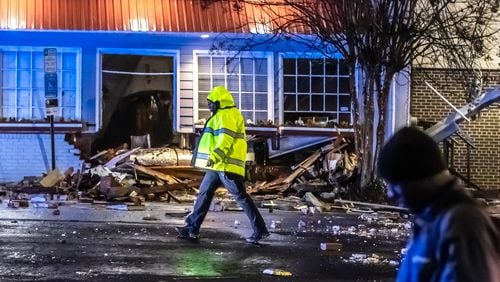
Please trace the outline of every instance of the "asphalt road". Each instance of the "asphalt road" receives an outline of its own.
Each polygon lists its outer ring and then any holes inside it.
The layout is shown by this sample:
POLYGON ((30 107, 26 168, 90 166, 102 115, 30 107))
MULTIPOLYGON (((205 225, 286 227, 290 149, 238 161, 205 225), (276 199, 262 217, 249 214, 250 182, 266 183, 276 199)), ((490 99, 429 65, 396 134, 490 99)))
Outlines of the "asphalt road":
POLYGON ((60 207, 61 215, 53 215, 51 209, 9 209, 2 206, 0 222, 0 281, 197 281, 201 280, 216 281, 354 281, 393 280, 402 249, 407 238, 404 230, 381 222, 370 223, 362 222, 357 214, 338 214, 330 213, 303 215, 297 212, 276 211, 272 213, 262 210, 265 219, 269 226, 273 219, 281 221, 281 228, 272 229, 272 235, 259 246, 250 245, 242 241, 240 237, 251 233, 247 220, 241 212, 210 212, 202 231, 202 237, 199 243, 180 241, 175 237, 174 226, 182 223, 182 218, 163 215, 173 209, 180 212, 184 207, 165 205, 157 205, 140 212, 114 211, 92 207, 83 208, 74 206, 60 207), (292 277, 269 276, 262 273, 267 268, 287 270, 292 273, 292 277), (341 251, 326 252, 320 249, 320 243, 337 242, 343 245, 341 251), (357 261, 353 257, 370 259, 357 261), (369 235, 361 230, 371 230, 369 235), (235 219, 241 223, 235 225, 235 219))

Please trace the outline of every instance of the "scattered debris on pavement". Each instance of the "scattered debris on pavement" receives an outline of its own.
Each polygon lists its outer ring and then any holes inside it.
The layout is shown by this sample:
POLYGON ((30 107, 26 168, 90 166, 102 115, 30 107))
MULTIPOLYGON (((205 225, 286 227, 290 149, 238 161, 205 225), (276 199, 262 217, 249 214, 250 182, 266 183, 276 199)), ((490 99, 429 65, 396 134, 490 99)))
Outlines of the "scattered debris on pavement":
MULTIPOLYGON (((364 245, 376 244, 377 240, 406 240, 413 228, 408 210, 396 206, 347 200, 347 188, 352 183, 357 163, 357 157, 350 148, 352 144, 341 136, 332 143, 315 150, 310 155, 293 166, 252 164, 248 166, 247 190, 259 207, 267 209, 270 214, 277 210, 294 212, 298 215, 296 222, 286 222, 277 217, 268 223, 269 231, 278 234, 289 232, 297 236, 308 234, 318 234, 323 237, 318 252, 337 256, 345 263, 380 264, 395 266, 399 264, 392 256, 355 251, 345 242, 347 238, 354 238, 364 245), (352 215, 358 223, 348 226, 339 224, 334 214, 339 212, 352 215)), ((56 169, 42 176, 27 176, 19 182, 0 184, 0 196, 7 202, 7 206, 14 209, 33 208, 53 209, 53 215, 61 215, 59 207, 72 204, 101 205, 106 209, 118 211, 146 211, 145 202, 161 202, 192 203, 196 198, 205 171, 190 166, 191 154, 189 150, 164 147, 165 148, 133 149, 115 148, 99 152, 83 161, 80 169, 69 168, 62 172, 56 169)), ((210 212, 242 211, 225 188, 218 188, 210 207, 210 212)), ((179 219, 192 212, 188 209, 170 209, 165 212, 165 217, 179 219)), ((263 274, 279 276, 293 276, 289 271, 271 268, 264 270, 263 274)), ((158 217, 147 214, 141 218, 145 221, 160 221, 158 217)), ((226 225, 237 230, 243 224, 236 220, 226 225)), ((487 205, 500 205, 500 200, 487 200, 487 205)), ((404 254, 402 249, 396 256, 400 258, 404 254)))
POLYGON ((270 269, 265 269, 263 272, 263 274, 275 276, 290 277, 292 276, 292 273, 286 270, 281 269, 277 269, 269 268, 270 269))

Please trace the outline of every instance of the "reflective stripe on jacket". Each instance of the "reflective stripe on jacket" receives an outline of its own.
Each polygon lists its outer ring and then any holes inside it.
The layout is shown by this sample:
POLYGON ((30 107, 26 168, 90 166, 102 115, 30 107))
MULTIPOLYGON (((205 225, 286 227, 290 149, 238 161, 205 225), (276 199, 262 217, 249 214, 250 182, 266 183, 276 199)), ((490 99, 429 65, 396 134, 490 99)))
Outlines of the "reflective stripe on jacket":
POLYGON ((195 158, 195 166, 201 168, 234 173, 243 176, 245 175, 245 165, 247 149, 244 120, 240 111, 236 108, 232 97, 228 90, 221 86, 214 88, 207 98, 214 102, 219 101, 220 105, 220 109, 208 119, 199 142, 195 158), (212 160, 213 166, 209 167, 207 165, 208 160, 212 160))

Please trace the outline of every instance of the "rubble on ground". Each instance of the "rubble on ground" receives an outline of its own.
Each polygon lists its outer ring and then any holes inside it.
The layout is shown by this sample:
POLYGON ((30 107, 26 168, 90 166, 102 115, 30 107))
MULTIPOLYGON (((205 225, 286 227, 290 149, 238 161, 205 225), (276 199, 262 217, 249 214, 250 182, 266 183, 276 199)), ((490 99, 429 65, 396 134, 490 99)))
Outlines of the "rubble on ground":
MULTIPOLYGON (((298 216, 296 222, 286 222, 277 218, 268 223, 269 231, 274 233, 291 232, 295 235, 317 234, 326 240, 318 246, 318 251, 336 255, 343 263, 388 265, 396 266, 400 263, 392 258, 404 255, 404 249, 392 255, 383 254, 363 253, 358 249, 354 250, 346 242, 355 237, 356 244, 366 245, 377 244, 378 240, 391 241, 406 241, 413 227, 406 209, 394 206, 347 200, 346 194, 355 174, 358 158, 349 150, 350 142, 340 136, 332 143, 317 149, 308 157, 293 166, 277 165, 250 165, 247 174, 247 189, 258 206, 267 209, 270 214, 275 210, 280 210, 296 212, 298 216), (351 214, 355 219, 356 224, 340 226, 333 211, 351 214)), ((115 148, 103 151, 85 160, 80 168, 69 168, 63 172, 56 169, 40 177, 28 176, 19 182, 0 184, 0 196, 6 200, 8 208, 19 209, 31 207, 35 208, 52 209, 52 215, 60 215, 59 206, 83 203, 103 205, 108 209, 114 211, 146 211, 145 202, 150 201, 164 202, 191 203, 196 199, 204 171, 190 166, 191 151, 166 147, 162 148, 135 149, 115 148)), ((241 209, 230 196, 226 189, 218 188, 210 207, 210 212, 241 211, 241 209)), ((165 211, 165 218, 184 218, 190 211, 189 209, 165 211)), ((146 221, 156 221, 160 218, 147 214, 141 218, 146 221)), ((231 227, 236 228, 240 227, 240 221, 230 222, 231 227)), ((498 200, 492 200, 487 203, 499 204, 498 200)))
MULTIPOLYGON (((193 154, 188 150, 168 147, 156 148, 136 148, 129 150, 125 145, 100 152, 84 160, 81 167, 76 169, 72 167, 63 172, 55 169, 40 177, 28 176, 18 183, 10 183, 0 186, 0 191, 6 195, 12 207, 23 207, 31 205, 35 207, 52 207, 53 198, 64 196, 66 200, 91 203, 95 201, 105 201, 114 209, 126 209, 118 203, 140 206, 147 201, 157 201, 192 202, 196 197, 204 172, 189 165, 193 154)), ((299 211, 305 213, 324 212, 337 208, 333 202, 346 188, 347 180, 353 175, 356 165, 356 156, 344 149, 350 144, 345 138, 338 138, 334 142, 318 149, 309 157, 292 167, 280 165, 275 166, 249 165, 247 186, 247 190, 261 207, 299 211)), ((214 201, 220 204, 212 210, 235 210, 239 209, 225 189, 219 189, 214 201)), ((340 207, 346 211, 355 211, 355 209, 340 207)))
MULTIPOLYGON (((194 202, 205 171, 190 166, 192 155, 190 150, 166 147, 158 148, 136 148, 129 150, 125 145, 100 152, 84 160, 80 168, 69 168, 63 172, 56 169, 41 177, 30 176, 17 183, 0 184, 0 196, 7 198, 9 207, 18 208, 31 206, 39 208, 52 208, 67 201, 76 201, 88 203, 99 202, 108 203, 112 209, 131 210, 130 206, 143 206, 146 201, 173 202, 194 202)), ((310 214, 334 211, 363 214, 375 214, 379 211, 390 211, 398 213, 409 213, 406 209, 395 206, 345 200, 348 196, 349 185, 353 183, 357 165, 357 157, 352 151, 352 143, 340 135, 333 142, 315 150, 310 155, 294 165, 263 165, 249 164, 247 174, 247 191, 259 206, 267 209, 271 212, 276 209, 294 211, 304 214, 310 214)), ((225 189, 218 189, 210 211, 241 210, 232 199, 225 189)))

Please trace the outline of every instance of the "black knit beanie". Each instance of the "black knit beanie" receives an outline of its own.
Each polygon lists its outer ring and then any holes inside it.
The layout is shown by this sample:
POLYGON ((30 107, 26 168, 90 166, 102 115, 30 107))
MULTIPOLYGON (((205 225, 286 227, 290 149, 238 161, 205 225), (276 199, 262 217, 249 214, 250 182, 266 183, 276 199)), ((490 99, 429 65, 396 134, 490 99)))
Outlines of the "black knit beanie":
POLYGON ((394 184, 403 181, 412 181, 419 180, 433 176, 441 172, 446 169, 446 165, 442 156, 440 149, 433 139, 424 132, 417 128, 413 127, 405 127, 393 135, 383 148, 380 154, 378 162, 378 170, 379 176, 394 184))

